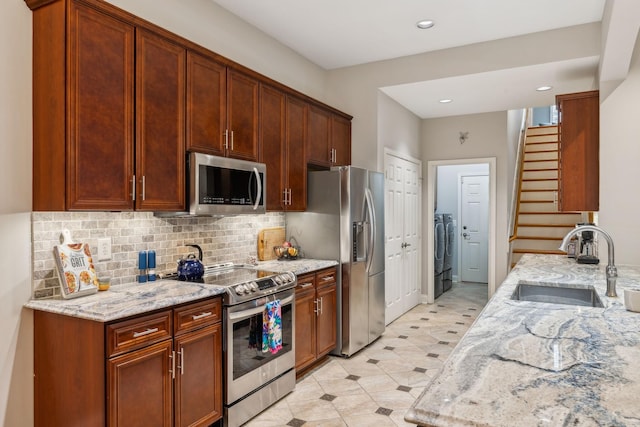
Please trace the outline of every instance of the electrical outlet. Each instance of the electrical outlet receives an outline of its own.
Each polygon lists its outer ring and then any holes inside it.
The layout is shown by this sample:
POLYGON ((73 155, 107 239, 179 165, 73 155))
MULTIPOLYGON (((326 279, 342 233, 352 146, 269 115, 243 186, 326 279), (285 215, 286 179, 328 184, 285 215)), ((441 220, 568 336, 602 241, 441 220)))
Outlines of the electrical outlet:
POLYGON ((107 237, 98 239, 98 261, 110 260, 112 258, 111 249, 111 237, 107 237))

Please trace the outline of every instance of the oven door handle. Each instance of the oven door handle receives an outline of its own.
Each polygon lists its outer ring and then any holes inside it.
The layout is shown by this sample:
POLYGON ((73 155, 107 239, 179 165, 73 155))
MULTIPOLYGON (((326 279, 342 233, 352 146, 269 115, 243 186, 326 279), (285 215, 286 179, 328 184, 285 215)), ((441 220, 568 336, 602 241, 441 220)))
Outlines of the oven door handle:
MULTIPOLYGON (((250 309, 228 314, 229 320, 235 321, 236 320, 241 320, 263 312, 265 308, 261 306, 250 309)), ((290 296, 281 300, 281 305, 283 306, 288 304, 292 302, 294 298, 294 294, 290 296)))

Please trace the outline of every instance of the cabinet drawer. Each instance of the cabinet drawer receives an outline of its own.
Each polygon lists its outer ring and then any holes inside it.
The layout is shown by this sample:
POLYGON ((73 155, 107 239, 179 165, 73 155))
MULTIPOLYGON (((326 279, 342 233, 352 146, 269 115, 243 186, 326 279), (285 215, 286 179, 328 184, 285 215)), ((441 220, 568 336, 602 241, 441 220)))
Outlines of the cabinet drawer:
POLYGON ((221 321, 221 316, 222 306, 220 297, 202 302, 192 304, 174 309, 174 333, 177 334, 199 327, 212 324, 221 321))
POLYGON ((337 279, 336 278, 337 268, 331 268, 326 270, 321 271, 316 274, 317 285, 318 287, 330 284, 336 283, 337 279))
POLYGON ((315 287, 315 276, 312 272, 311 274, 307 274, 301 275, 297 277, 297 281, 296 292, 299 292, 307 290, 314 289, 315 287))
POLYGON ((107 326, 107 357, 109 357, 146 346, 153 343, 172 338, 171 310, 161 312, 113 324, 107 326))

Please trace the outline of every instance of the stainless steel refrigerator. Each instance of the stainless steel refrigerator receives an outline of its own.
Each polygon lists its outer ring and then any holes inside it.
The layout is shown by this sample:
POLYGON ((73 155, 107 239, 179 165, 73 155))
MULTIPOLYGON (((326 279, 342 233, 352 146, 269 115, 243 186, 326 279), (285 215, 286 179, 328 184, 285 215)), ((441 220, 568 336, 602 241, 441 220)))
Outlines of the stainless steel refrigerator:
POLYGON ((380 173, 350 166, 345 166, 326 171, 312 171, 308 173, 307 212, 286 214, 287 235, 300 245, 306 258, 336 259, 339 263, 337 326, 338 345, 333 353, 350 356, 378 338, 385 331, 384 185, 384 175, 380 173))

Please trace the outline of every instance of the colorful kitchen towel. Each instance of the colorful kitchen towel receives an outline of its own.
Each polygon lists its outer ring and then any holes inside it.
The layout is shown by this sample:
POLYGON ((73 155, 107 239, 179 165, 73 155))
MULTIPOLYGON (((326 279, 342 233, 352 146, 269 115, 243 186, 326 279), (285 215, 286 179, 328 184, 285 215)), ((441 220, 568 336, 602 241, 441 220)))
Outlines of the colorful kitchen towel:
POLYGON ((273 354, 277 353, 282 347, 282 330, 281 307, 280 299, 266 303, 263 316, 262 352, 270 352, 273 354))

